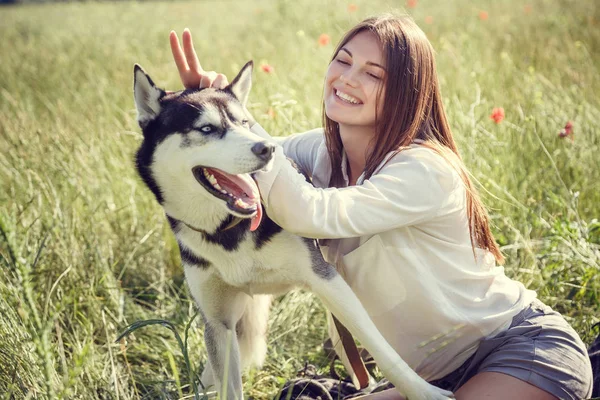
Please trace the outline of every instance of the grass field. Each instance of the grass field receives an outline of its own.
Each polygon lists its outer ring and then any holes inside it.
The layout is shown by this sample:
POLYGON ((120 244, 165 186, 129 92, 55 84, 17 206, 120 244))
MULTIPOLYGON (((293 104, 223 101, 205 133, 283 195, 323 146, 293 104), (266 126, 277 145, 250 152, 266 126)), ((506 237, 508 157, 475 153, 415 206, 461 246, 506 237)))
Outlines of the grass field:
MULTIPOLYGON (((144 327, 119 344, 114 341, 127 325, 139 320, 161 318, 171 321, 181 334, 195 311, 184 284, 177 246, 160 209, 133 169, 133 154, 140 140, 132 96, 133 63, 140 63, 159 85, 172 90, 182 88, 168 48, 168 32, 189 27, 195 35, 197 50, 204 67, 233 76, 249 58, 256 62, 250 110, 271 134, 285 135, 319 126, 323 76, 334 45, 345 30, 367 15, 395 9, 411 14, 434 44, 447 113, 465 161, 478 182, 493 219, 493 230, 507 258, 506 273, 538 292, 540 298, 563 313, 588 344, 592 338, 591 324, 600 321, 600 137, 600 6, 595 0, 467 1, 355 1, 356 11, 345 1, 236 1, 47 4, 0 7, 0 399, 93 399, 182 398, 190 395, 184 359, 171 331, 159 326, 144 327), (489 117, 496 106, 505 109, 505 119, 497 124, 489 117), (573 135, 563 139, 558 134, 569 120, 573 125, 573 135), (320 34, 328 34, 332 43, 319 44, 320 34), (265 73, 260 65, 271 64, 273 73, 265 73)), ((305 292, 293 292, 278 300, 271 316, 268 360, 263 370, 250 372, 245 379, 246 395, 266 400, 307 361, 327 369, 320 345, 326 337, 325 315, 320 303, 305 292)), ((205 360, 201 325, 195 320, 190 331, 190 358, 197 371, 205 360)))

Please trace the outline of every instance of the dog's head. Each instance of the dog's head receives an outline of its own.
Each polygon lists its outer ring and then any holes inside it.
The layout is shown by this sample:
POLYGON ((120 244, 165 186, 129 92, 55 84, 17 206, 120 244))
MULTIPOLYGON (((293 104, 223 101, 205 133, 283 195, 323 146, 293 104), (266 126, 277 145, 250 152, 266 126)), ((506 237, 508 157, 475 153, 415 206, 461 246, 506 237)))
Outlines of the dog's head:
POLYGON ((256 229, 262 215, 258 189, 250 174, 266 167, 271 160, 274 146, 250 131, 245 107, 251 87, 252 62, 249 61, 230 84, 223 89, 210 88, 168 92, 156 87, 152 80, 138 64, 134 69, 134 94, 139 124, 142 129, 144 138, 136 157, 137 168, 142 178, 164 207, 191 207, 198 201, 218 203, 231 214, 244 218, 253 218, 252 228, 256 229))

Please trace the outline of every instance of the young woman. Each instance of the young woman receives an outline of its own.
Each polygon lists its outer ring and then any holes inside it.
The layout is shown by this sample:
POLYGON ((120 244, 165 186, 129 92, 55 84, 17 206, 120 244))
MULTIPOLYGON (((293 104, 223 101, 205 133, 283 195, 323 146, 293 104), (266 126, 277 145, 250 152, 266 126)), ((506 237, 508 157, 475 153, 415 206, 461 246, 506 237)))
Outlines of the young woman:
MULTIPOLYGON (((591 393, 591 368, 586 350, 578 335, 560 315, 536 299, 536 293, 504 275, 502 255, 490 231, 488 217, 460 157, 443 109, 431 43, 410 18, 385 15, 365 20, 350 30, 337 46, 325 77, 323 128, 285 138, 276 150, 273 169, 255 175, 268 216, 285 229, 306 237, 319 238, 324 258, 337 266, 363 304, 381 333, 410 366, 427 381, 455 393, 457 399, 582 399, 591 393), (294 170, 284 156, 292 158, 302 170, 312 176, 314 188, 294 170)), ((171 32, 171 48, 185 87, 223 87, 228 84, 225 75, 203 71, 194 51, 190 32, 183 32, 183 50, 175 33, 171 32)), ((400 394, 393 390, 367 396, 374 399, 401 399, 400 394)), ((257 123, 251 130, 266 135, 257 123)))

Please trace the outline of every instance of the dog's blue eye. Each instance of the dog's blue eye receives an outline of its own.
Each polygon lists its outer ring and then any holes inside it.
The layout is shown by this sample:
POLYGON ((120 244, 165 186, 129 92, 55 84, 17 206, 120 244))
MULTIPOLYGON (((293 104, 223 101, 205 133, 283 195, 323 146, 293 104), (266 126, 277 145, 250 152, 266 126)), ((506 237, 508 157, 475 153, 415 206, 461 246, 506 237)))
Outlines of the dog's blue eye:
POLYGON ((211 125, 206 125, 200 128, 200 130, 201 132, 206 133, 210 133, 214 131, 214 127, 211 125))

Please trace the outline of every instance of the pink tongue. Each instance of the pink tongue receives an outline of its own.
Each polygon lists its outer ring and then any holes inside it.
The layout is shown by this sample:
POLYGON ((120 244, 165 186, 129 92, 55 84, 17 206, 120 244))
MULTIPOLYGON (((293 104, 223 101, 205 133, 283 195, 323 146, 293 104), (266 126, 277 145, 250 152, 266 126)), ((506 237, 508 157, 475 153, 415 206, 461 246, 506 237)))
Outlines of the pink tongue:
POLYGON ((245 176, 228 174, 220 170, 210 168, 209 170, 217 180, 217 182, 229 192, 240 197, 245 193, 250 201, 255 202, 257 199, 258 190, 255 183, 249 175, 245 176))
POLYGON ((250 230, 255 231, 261 223, 263 212, 258 187, 250 175, 236 175, 228 174, 223 171, 211 168, 208 168, 209 172, 213 174, 217 180, 219 184, 229 192, 237 196, 244 197, 244 201, 248 203, 255 204, 257 207, 257 214, 252 218, 251 223, 250 230))
POLYGON ((262 211, 262 204, 258 201, 257 207, 257 211, 256 215, 252 218, 251 222, 250 231, 255 231, 258 227, 260 224, 262 217, 263 212, 262 211))

